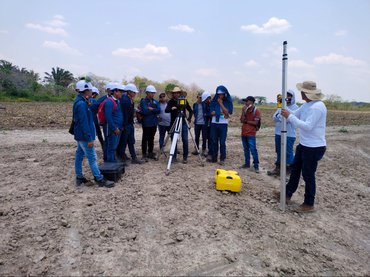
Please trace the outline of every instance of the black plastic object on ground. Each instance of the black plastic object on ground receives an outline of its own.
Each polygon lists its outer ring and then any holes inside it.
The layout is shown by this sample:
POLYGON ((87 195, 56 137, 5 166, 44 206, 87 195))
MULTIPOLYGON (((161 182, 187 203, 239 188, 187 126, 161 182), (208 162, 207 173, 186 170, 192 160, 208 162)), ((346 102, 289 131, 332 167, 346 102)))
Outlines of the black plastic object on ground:
POLYGON ((122 162, 104 162, 103 164, 99 165, 99 168, 103 176, 108 180, 116 182, 120 179, 122 174, 125 172, 125 168, 122 162))

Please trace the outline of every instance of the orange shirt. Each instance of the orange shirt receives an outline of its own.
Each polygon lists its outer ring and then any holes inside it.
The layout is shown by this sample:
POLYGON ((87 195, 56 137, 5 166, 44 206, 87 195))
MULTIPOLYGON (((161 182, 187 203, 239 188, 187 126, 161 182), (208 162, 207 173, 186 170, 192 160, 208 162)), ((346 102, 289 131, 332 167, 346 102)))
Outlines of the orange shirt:
POLYGON ((241 136, 256 136, 256 125, 245 123, 248 121, 255 121, 261 118, 261 113, 259 109, 258 109, 254 106, 246 111, 247 106, 244 106, 242 110, 242 114, 240 118, 240 121, 243 123, 242 128, 241 136), (255 113, 254 114, 254 109, 256 109, 255 113))

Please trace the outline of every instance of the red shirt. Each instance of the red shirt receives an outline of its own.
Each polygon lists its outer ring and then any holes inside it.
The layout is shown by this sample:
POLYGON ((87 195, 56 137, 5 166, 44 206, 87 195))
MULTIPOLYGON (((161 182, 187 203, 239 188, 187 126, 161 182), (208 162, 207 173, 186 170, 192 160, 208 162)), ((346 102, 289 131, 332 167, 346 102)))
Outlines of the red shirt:
POLYGON ((256 136, 256 126, 257 125, 245 123, 248 121, 257 121, 260 117, 261 119, 261 113, 259 109, 258 109, 254 106, 250 108, 246 111, 247 107, 245 105, 242 110, 242 114, 240 118, 240 121, 243 123, 242 128, 241 136, 256 136), (256 109, 255 111, 254 113, 254 109, 256 109))

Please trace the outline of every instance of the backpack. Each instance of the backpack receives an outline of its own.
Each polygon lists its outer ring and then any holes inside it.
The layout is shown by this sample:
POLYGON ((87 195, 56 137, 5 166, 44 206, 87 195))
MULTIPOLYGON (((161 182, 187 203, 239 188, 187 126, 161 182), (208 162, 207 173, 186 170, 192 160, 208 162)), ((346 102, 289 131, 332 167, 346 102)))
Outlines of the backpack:
POLYGON ((144 115, 141 113, 142 109, 141 105, 141 101, 145 99, 143 98, 142 98, 137 107, 137 109, 135 113, 136 118, 138 123, 140 124, 144 123, 143 122, 144 115))
MULTIPOLYGON (((259 118, 256 126, 256 131, 259 131, 261 127, 261 118, 259 118)), ((255 116, 257 108, 255 106, 253 112, 254 116, 255 116)))
POLYGON ((104 105, 107 100, 109 100, 113 102, 113 108, 112 112, 114 112, 117 106, 117 104, 111 97, 107 97, 99 106, 98 112, 97 115, 98 121, 100 125, 104 125, 106 123, 106 119, 104 111, 104 105))

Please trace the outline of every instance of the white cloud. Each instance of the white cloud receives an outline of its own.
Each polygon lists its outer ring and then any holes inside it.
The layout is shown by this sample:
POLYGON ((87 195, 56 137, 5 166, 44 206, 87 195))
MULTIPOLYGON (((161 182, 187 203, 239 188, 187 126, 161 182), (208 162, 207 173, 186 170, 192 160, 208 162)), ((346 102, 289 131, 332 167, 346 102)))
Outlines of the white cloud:
POLYGON ((5 35, 9 33, 9 31, 7 30, 0 30, 0 34, 4 34, 5 35))
POLYGON ((46 24, 32 23, 26 23, 25 26, 27 28, 32 29, 51 34, 66 36, 68 36, 68 35, 67 31, 63 28, 61 28, 69 24, 65 22, 65 21, 63 16, 59 15, 55 15, 52 19, 52 20, 45 23, 46 24))
POLYGON ((302 60, 288 60, 288 68, 292 67, 295 68, 312 68, 313 66, 309 64, 302 60))
POLYGON ((366 65, 366 62, 361 60, 356 59, 352 57, 345 56, 333 53, 330 53, 330 54, 326 56, 322 56, 314 58, 314 63, 317 64, 339 64, 351 66, 362 66, 366 65))
POLYGON ((81 55, 81 54, 78 50, 71 47, 64 41, 63 40, 58 42, 54 41, 46 41, 43 43, 43 47, 48 48, 54 49, 63 53, 73 55, 81 55))
POLYGON ((238 54, 237 51, 233 50, 233 52, 232 50, 230 54, 233 55, 237 55, 238 54))
POLYGON ((129 57, 130 58, 145 60, 156 60, 171 56, 170 52, 168 48, 164 46, 157 46, 149 43, 142 48, 119 48, 113 51, 112 50, 112 55, 117 56, 129 57))
POLYGON ((168 28, 175 31, 186 32, 191 33, 195 31, 194 28, 191 27, 187 25, 179 24, 175 26, 171 26, 168 28))
POLYGON ((213 68, 200 68, 195 71, 196 75, 199 75, 205 77, 216 76, 217 74, 217 70, 213 68))
POLYGON ((251 68, 255 67, 258 67, 259 65, 256 61, 252 59, 253 60, 250 60, 244 63, 244 65, 248 67, 253 67, 251 68))
POLYGON ((285 19, 280 19, 275 17, 271 17, 266 23, 264 23, 261 27, 255 24, 247 25, 243 25, 240 27, 242 31, 245 31, 257 34, 279 34, 284 32, 288 30, 291 26, 289 22, 285 19))
POLYGON ((67 25, 68 25, 65 21, 64 17, 61 15, 55 15, 51 21, 47 22, 47 25, 49 25, 53 27, 63 27, 67 25))
POLYGON ((335 36, 346 36, 347 35, 347 31, 345 30, 339 30, 335 32, 335 36))

